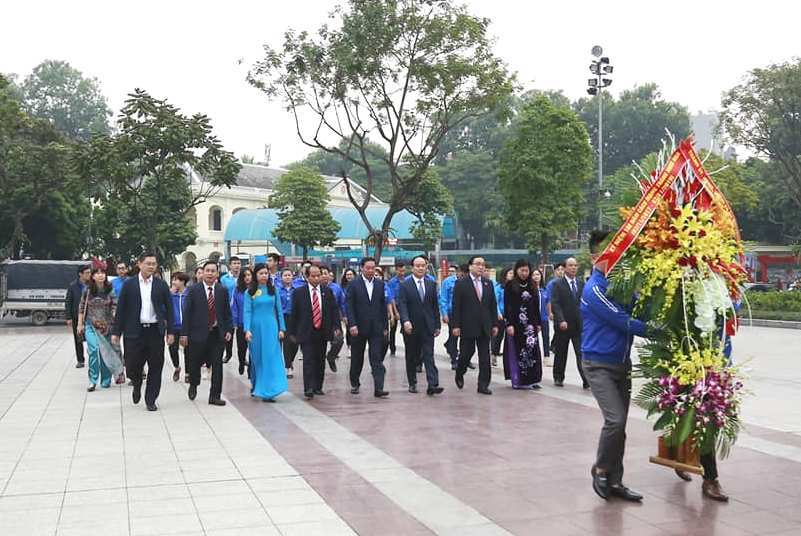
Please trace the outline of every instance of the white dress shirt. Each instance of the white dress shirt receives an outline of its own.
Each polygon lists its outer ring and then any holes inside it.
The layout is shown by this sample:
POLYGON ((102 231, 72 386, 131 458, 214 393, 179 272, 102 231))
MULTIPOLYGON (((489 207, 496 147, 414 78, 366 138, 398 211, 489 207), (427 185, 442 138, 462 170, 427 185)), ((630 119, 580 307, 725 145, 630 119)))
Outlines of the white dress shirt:
POLYGON ((155 324, 157 321, 157 316, 152 301, 153 276, 145 280, 140 272, 138 277, 139 281, 139 287, 141 300, 140 319, 140 323, 145 324, 155 324))
POLYGON ((372 302, 372 297, 374 285, 375 278, 368 280, 366 277, 362 276, 363 279, 365 284, 368 295, 368 297, 372 302))
POLYGON ((425 278, 418 278, 414 275, 413 277, 418 295, 420 294, 420 290, 422 287, 422 294, 421 298, 424 298, 426 294, 425 287, 425 278))

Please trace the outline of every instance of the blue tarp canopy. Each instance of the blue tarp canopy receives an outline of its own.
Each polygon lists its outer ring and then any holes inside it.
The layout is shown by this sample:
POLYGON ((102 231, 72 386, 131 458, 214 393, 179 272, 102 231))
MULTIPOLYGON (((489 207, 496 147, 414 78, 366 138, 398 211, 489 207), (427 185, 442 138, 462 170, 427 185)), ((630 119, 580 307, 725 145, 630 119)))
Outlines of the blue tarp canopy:
MULTIPOLYGON (((232 242, 244 241, 277 242, 272 232, 279 222, 277 209, 264 209, 240 210, 232 216, 225 230, 224 240, 232 242)), ((350 240, 362 240, 366 238, 368 232, 358 212, 353 207, 329 207, 328 211, 341 227, 337 235, 337 239, 350 240)), ((414 238, 411 232, 412 226, 416 219, 412 214, 406 211, 402 211, 394 215, 391 226, 391 235, 395 238, 401 240, 410 240, 414 238)), ((388 209, 384 207, 367 207, 368 220, 379 229, 388 209)))

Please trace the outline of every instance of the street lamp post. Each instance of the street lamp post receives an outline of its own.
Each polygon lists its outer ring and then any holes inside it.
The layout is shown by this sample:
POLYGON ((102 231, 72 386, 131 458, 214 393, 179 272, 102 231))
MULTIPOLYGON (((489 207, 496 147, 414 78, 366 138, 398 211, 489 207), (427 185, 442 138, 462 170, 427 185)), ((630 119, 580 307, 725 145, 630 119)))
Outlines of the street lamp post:
POLYGON ((597 197, 598 201, 598 229, 603 228, 601 198, 603 190, 603 148, 602 144, 603 120, 603 116, 602 95, 603 89, 611 85, 612 81, 609 77, 613 71, 613 67, 610 63, 608 57, 602 56, 603 50, 601 46, 596 45, 592 48, 591 52, 594 58, 591 63, 589 68, 594 77, 589 79, 587 91, 589 95, 596 96, 598 103, 598 193, 597 197))

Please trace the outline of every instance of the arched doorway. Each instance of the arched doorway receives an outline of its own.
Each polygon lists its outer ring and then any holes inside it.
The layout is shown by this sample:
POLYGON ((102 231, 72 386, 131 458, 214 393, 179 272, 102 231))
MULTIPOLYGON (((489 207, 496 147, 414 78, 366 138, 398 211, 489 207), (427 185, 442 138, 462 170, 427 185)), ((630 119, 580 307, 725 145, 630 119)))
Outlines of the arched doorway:
POLYGON ((191 252, 185 252, 183 260, 183 266, 185 273, 189 274, 190 278, 194 273, 197 267, 197 258, 195 254, 191 252))

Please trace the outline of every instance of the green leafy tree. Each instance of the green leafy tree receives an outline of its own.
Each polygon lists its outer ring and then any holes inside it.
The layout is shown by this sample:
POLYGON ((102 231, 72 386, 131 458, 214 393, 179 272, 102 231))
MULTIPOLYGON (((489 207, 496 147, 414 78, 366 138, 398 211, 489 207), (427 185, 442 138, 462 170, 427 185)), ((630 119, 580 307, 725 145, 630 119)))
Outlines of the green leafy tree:
POLYGON ((154 98, 138 88, 126 101, 117 123, 116 133, 109 136, 96 136, 82 146, 76 160, 79 174, 92 182, 94 199, 100 206, 96 228, 103 229, 102 240, 92 248, 97 253, 125 258, 146 248, 157 253, 161 261, 172 264, 175 256, 195 242, 194 223, 188 220, 192 208, 213 196, 222 188, 233 186, 241 166, 232 153, 224 150, 219 140, 213 135, 210 119, 201 113, 188 117, 166 101, 154 98))
MULTIPOLYGON (((637 162, 647 155, 660 149, 667 130, 679 139, 686 137, 690 130, 689 114, 686 107, 678 103, 663 100, 656 84, 651 83, 638 86, 630 90, 624 90, 616 100, 607 92, 603 92, 603 148, 604 170, 605 174, 612 174, 621 167, 637 162)), ((575 108, 582 120, 586 123, 593 146, 597 145, 598 131, 598 103, 596 98, 582 98, 575 104, 575 108)))
POLYGON ((8 79, 0 76, 0 195, 0 257, 18 258, 23 250, 40 258, 57 257, 72 257, 82 250, 84 236, 81 227, 89 208, 88 201, 82 194, 81 184, 71 169, 70 162, 72 147, 51 125, 48 121, 32 117, 23 110, 8 79))
POLYGON ((351 0, 331 13, 332 25, 323 25, 315 34, 287 31, 282 48, 265 47, 265 57, 253 67, 247 79, 271 98, 281 98, 294 117, 299 138, 310 147, 339 155, 364 171, 367 194, 363 199, 350 197, 368 231, 379 258, 394 215, 415 203, 414 195, 435 158, 448 131, 492 110, 512 92, 512 80, 504 64, 492 51, 492 42, 486 33, 490 20, 470 15, 465 8, 450 1, 400 0, 351 0), (375 169, 370 157, 382 158, 390 172, 391 195, 385 199, 390 207, 380 226, 374 226, 367 217, 367 208, 376 185, 375 169), (380 142, 387 153, 383 155, 371 153, 370 141, 380 142), (343 150, 339 144, 344 138, 349 143, 343 150))
POLYGON ((722 102, 721 122, 726 132, 735 143, 739 143, 776 162, 784 170, 779 176, 784 180, 786 191, 797 207, 801 207, 801 58, 790 62, 755 69, 749 72, 744 81, 727 92, 722 102))
POLYGON ((278 209, 279 222, 272 233, 280 240, 296 244, 302 247, 304 260, 308 255, 308 248, 315 246, 332 246, 341 227, 333 218, 326 208, 330 200, 324 179, 315 169, 303 167, 296 167, 280 177, 273 193, 269 199, 269 207, 278 209))
POLYGON ((453 199, 449 191, 439 180, 436 169, 432 167, 427 172, 423 180, 412 194, 413 203, 409 204, 406 209, 418 219, 412 226, 412 235, 422 243, 427 251, 432 250, 437 242, 441 237, 442 223, 442 217, 452 212, 453 206, 453 199))
POLYGON ((112 114, 100 89, 99 81, 95 78, 87 78, 79 71, 65 61, 47 60, 35 67, 30 75, 26 77, 20 87, 20 91, 25 110, 34 117, 48 120, 58 132, 73 140, 89 140, 93 134, 107 134, 109 130, 109 119, 112 114))
POLYGON ((540 96, 524 106, 513 128, 513 133, 501 153, 499 173, 499 184, 508 204, 508 224, 522 234, 531 250, 539 248, 544 263, 549 263, 549 252, 566 232, 577 227, 583 187, 592 172, 592 153, 585 126, 570 108, 554 105, 546 96, 540 96))
POLYGON ((801 244, 801 220, 797 204, 793 198, 787 195, 787 186, 786 169, 776 161, 767 161, 757 158, 750 158, 743 166, 744 181, 756 192, 758 203, 744 212, 737 213, 739 223, 744 238, 755 241, 785 245, 801 244))

